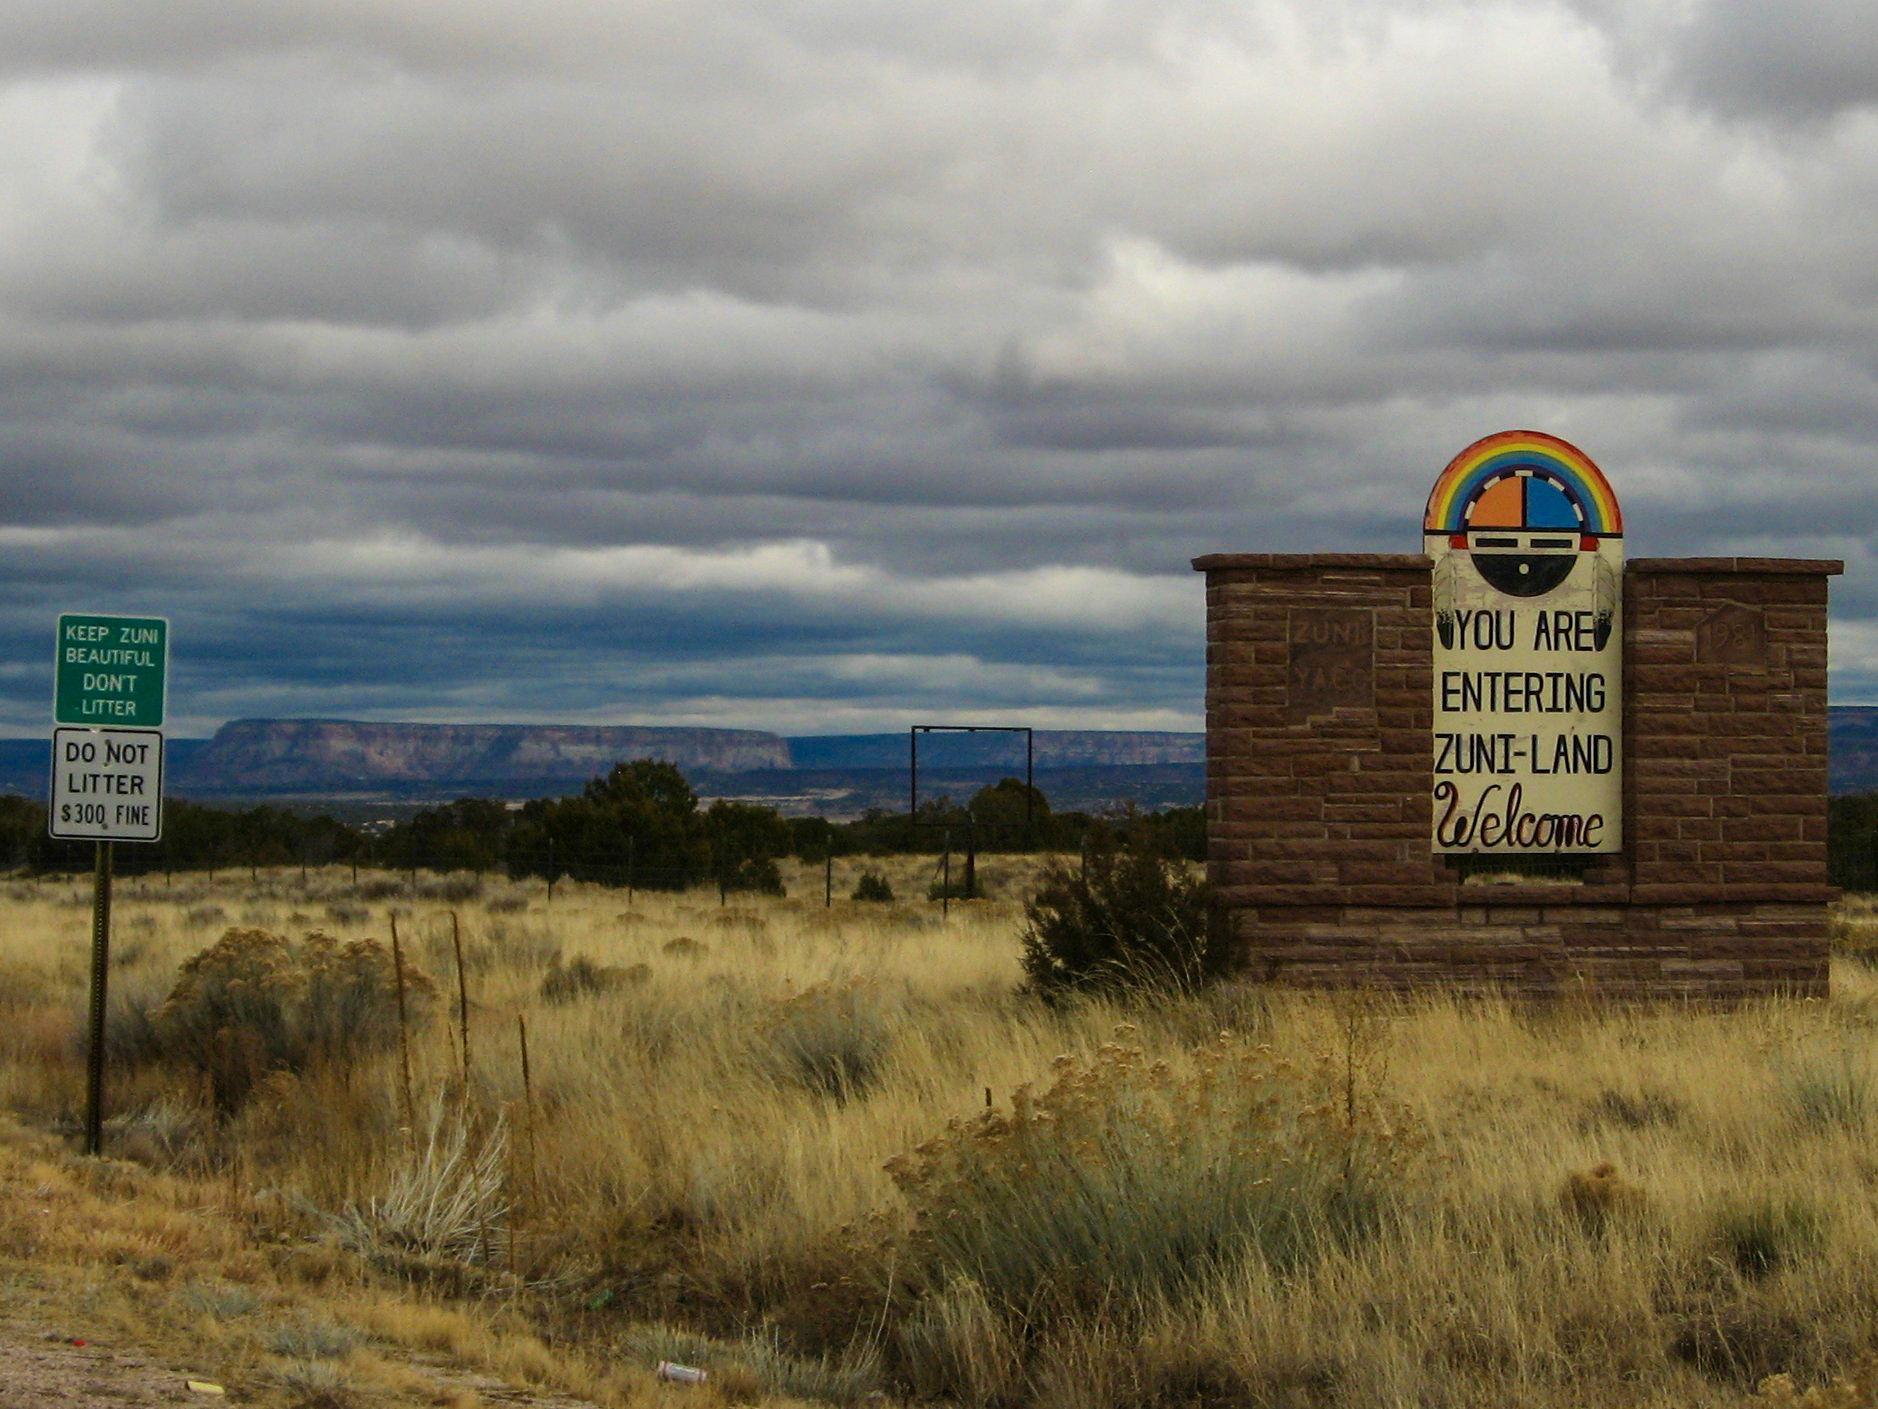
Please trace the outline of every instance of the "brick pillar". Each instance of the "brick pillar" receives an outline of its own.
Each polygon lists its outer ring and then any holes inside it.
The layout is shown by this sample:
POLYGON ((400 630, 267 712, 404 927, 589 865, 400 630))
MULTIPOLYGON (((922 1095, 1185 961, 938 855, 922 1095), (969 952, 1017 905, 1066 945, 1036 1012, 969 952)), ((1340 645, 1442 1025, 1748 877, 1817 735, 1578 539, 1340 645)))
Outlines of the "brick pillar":
POLYGON ((1837 561, 1754 559, 1642 559, 1627 568, 1626 719, 1631 761, 1627 782, 1634 907, 1655 906, 1658 926, 1681 926, 1691 972, 1760 989, 1782 985, 1825 991, 1827 905, 1837 894, 1827 884, 1827 579, 1843 569, 1837 561))
POLYGON ((1429 560, 1421 555, 1270 555, 1214 555, 1194 563, 1208 578, 1207 756, 1208 874, 1258 972, 1325 982, 1373 960, 1374 938, 1348 931, 1347 908, 1454 906, 1454 881, 1430 853, 1431 801, 1432 644, 1429 560))

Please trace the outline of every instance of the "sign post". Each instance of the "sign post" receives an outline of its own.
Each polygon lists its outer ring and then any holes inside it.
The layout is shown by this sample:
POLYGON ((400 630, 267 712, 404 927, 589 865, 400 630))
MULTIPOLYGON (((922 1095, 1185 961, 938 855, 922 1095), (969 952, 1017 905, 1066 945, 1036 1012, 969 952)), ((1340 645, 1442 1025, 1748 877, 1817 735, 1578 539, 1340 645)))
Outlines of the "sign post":
POLYGON ((49 835, 63 839, 89 839, 95 842, 89 1033, 84 1151, 93 1157, 102 1153, 103 1072, 113 849, 115 841, 153 842, 161 838, 163 725, 166 710, 169 625, 165 618, 65 614, 59 617, 55 658, 54 724, 53 739, 49 835))
POLYGON ((99 841, 96 846, 94 865, 94 898, 92 932, 84 1153, 94 1156, 101 1155, 106 1004, 113 848, 110 841, 99 841))

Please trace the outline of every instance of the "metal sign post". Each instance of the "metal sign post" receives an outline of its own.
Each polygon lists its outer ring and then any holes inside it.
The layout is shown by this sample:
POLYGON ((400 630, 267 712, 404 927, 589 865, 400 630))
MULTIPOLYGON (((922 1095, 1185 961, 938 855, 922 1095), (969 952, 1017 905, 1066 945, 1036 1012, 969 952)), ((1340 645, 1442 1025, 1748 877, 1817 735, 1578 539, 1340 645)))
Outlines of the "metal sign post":
POLYGON ((95 855, 86 1105, 84 1153, 95 1157, 102 1153, 102 1107, 110 913, 112 885, 113 844, 109 841, 98 841, 95 855))
POLYGON ((166 713, 169 625, 166 618, 66 614, 59 617, 55 657, 54 724, 53 732, 48 833, 54 838, 95 842, 84 1154, 102 1154, 104 1055, 113 861, 115 841, 155 842, 161 835, 164 739, 160 729, 166 713))

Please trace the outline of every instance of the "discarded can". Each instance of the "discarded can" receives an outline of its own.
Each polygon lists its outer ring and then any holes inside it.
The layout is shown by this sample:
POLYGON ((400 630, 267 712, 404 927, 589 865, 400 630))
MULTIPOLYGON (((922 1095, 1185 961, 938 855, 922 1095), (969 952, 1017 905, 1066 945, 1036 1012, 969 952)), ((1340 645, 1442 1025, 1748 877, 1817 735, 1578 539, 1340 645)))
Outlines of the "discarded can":
POLYGON ((657 1377, 662 1380, 693 1384, 706 1382, 707 1373, 704 1369, 687 1366, 668 1361, 660 1361, 657 1368, 657 1377))

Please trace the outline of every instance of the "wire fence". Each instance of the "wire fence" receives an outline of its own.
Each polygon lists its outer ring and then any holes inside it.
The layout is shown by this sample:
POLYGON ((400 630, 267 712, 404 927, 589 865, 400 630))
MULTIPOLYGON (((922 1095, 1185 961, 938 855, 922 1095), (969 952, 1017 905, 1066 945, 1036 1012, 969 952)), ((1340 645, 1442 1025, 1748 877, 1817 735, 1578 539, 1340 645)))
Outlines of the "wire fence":
MULTIPOLYGON (((629 850, 549 851, 509 856, 502 861, 445 853, 388 857, 366 851, 343 857, 283 854, 279 849, 198 858, 188 865, 164 855, 159 845, 115 845, 111 870, 118 879, 171 885, 244 879, 253 884, 297 879, 304 887, 337 876, 339 884, 365 900, 408 898, 447 902, 468 900, 492 885, 538 888, 549 902, 569 882, 633 892, 712 892, 726 905, 733 897, 785 893, 782 864, 790 864, 789 893, 828 904, 849 898, 864 873, 891 868, 902 881, 910 869, 920 893, 900 899, 927 899, 946 907, 951 901, 986 898, 993 854, 942 850, 935 854, 825 852, 818 856, 752 858, 726 851, 704 863, 678 867, 642 863, 629 850)), ((10 874, 17 883, 51 883, 89 879, 92 864, 28 865, 16 856, 10 874)), ((992 883, 1002 891, 1009 879, 1002 866, 992 883)), ((997 853, 996 862, 1016 861, 1023 853, 997 853)))

